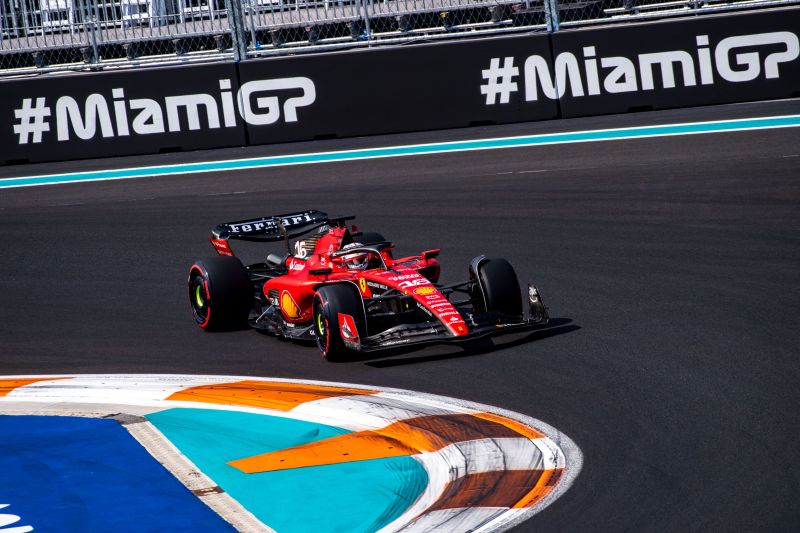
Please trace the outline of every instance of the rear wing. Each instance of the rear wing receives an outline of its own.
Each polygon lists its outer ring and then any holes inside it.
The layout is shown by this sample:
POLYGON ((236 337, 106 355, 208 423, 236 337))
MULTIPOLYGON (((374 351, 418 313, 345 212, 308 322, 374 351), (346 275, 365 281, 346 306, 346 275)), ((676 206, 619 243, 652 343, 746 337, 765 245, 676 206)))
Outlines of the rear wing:
POLYGON ((327 214, 316 210, 272 216, 220 224, 212 230, 213 236, 218 239, 234 239, 263 242, 274 242, 302 235, 329 223, 330 219, 327 214))
POLYGON ((289 245, 289 239, 299 237, 325 225, 338 226, 349 220, 354 220, 354 216, 329 217, 326 213, 314 210, 278 215, 221 224, 213 229, 211 242, 221 255, 232 255, 227 240, 232 239, 257 242, 275 242, 283 240, 289 245))

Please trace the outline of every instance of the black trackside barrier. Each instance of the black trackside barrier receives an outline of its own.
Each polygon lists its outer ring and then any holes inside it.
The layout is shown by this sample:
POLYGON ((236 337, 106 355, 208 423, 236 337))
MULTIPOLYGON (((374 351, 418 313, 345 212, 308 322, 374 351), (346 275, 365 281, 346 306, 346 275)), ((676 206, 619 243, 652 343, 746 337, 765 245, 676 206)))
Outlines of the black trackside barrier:
POLYGON ((65 75, 0 81, 0 164, 12 162, 37 162, 154 153, 170 151, 239 146, 246 144, 243 122, 236 109, 238 78, 234 63, 65 75))
POLYGON ((772 9, 768 11, 731 15, 711 16, 590 30, 561 31, 552 35, 555 68, 563 73, 561 79, 556 75, 557 88, 547 87, 542 91, 542 77, 526 71, 526 89, 535 81, 539 86, 534 95, 540 100, 560 95, 562 117, 570 117, 761 100, 800 96, 800 48, 797 43, 800 32, 800 9, 772 9))
POLYGON ((463 127, 477 124, 504 123, 800 96, 800 9, 782 8, 734 15, 714 16, 597 29, 380 48, 254 60, 233 63, 0 81, 0 164, 89 158, 262 144, 312 139, 463 127))
POLYGON ((256 144, 336 136, 340 137, 462 127, 478 124, 517 122, 557 118, 558 113, 556 101, 543 101, 531 106, 513 97, 519 89, 520 67, 512 58, 524 52, 550 57, 549 39, 545 34, 501 38, 479 39, 454 43, 430 44, 247 61, 238 64, 250 142, 256 144))

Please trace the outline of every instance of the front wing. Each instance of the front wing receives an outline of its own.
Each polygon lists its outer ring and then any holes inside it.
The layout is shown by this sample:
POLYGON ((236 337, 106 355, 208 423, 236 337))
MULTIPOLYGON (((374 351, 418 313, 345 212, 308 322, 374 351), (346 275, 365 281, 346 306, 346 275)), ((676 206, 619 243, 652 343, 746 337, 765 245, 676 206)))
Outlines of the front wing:
POLYGON ((370 352, 390 348, 423 344, 458 343, 473 340, 477 338, 509 333, 539 329, 546 326, 547 322, 536 322, 527 320, 516 322, 494 323, 481 326, 473 327, 467 335, 455 336, 448 332, 443 325, 434 323, 426 323, 411 325, 401 325, 373 336, 367 337, 361 340, 361 352, 370 352))
POLYGON ((456 343, 473 340, 477 338, 515 332, 528 331, 543 328, 549 323, 549 317, 536 287, 529 285, 528 290, 528 301, 529 307, 527 315, 522 317, 503 315, 499 313, 485 313, 469 315, 467 322, 470 329, 468 334, 461 336, 453 336, 441 322, 435 321, 412 324, 404 324, 393 327, 378 334, 361 339, 360 351, 369 352, 390 348, 423 344, 456 343))

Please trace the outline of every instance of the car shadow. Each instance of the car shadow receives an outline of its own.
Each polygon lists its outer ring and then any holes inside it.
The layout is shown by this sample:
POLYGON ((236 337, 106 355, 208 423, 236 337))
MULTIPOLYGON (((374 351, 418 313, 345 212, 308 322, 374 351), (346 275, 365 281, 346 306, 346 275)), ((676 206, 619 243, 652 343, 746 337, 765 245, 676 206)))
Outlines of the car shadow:
POLYGON ((579 330, 581 327, 572 323, 572 319, 566 318, 552 318, 547 327, 523 334, 514 334, 500 335, 493 337, 484 337, 456 345, 457 351, 409 357, 402 357, 426 349, 425 345, 391 349, 377 353, 365 354, 349 359, 347 363, 362 362, 369 367, 382 368, 424 363, 482 355, 504 349, 514 347, 579 330))
MULTIPOLYGON (((240 331, 246 331, 255 329, 246 324, 242 325, 237 325, 219 326, 212 329, 207 329, 203 331, 206 333, 214 334, 223 333, 228 333, 240 331)), ((0 532, 2 531, 0 528, 0 532)))

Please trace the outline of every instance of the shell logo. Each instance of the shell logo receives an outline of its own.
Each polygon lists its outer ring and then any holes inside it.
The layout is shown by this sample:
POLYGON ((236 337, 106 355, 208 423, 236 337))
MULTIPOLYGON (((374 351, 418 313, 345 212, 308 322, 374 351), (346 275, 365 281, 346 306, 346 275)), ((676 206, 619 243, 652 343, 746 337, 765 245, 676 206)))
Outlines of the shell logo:
POLYGON ((414 294, 425 295, 429 295, 434 293, 435 289, 432 287, 420 287, 413 290, 414 294))
POLYGON ((281 308, 285 315, 291 319, 295 319, 299 318, 301 314, 301 310, 292 297, 288 291, 283 291, 281 298, 281 308))

